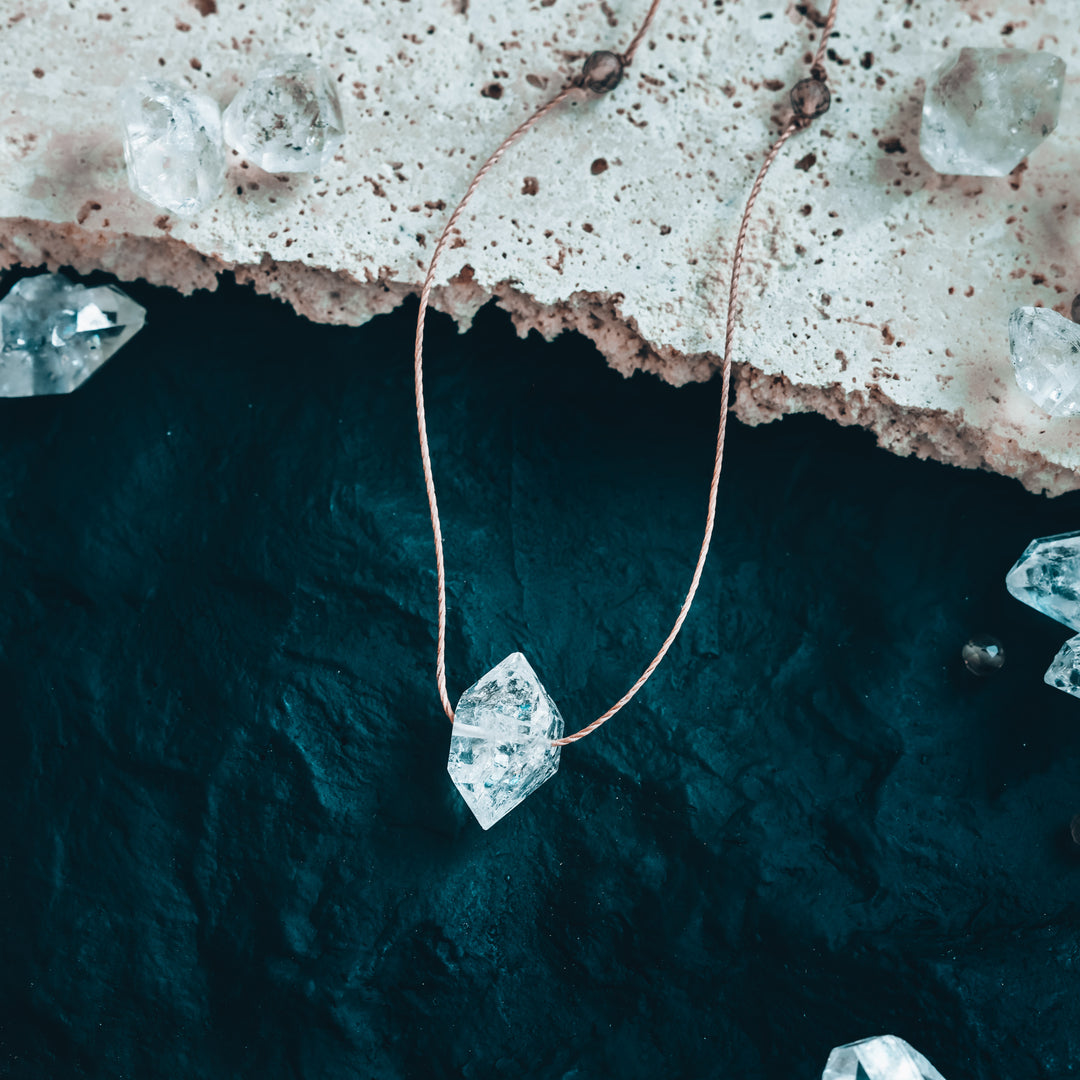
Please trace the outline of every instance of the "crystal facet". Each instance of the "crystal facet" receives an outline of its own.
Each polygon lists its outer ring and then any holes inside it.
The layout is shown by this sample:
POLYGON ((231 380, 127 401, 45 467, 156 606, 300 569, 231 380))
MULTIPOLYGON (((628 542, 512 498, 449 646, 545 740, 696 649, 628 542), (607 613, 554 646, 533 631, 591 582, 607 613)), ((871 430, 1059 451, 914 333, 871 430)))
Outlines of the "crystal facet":
POLYGON ((1018 49, 963 48, 944 63, 929 80, 923 106, 920 148, 923 157, 938 173, 1005 177, 1056 128, 1065 81, 1065 62, 1049 52, 1030 52, 1018 49))
POLYGON ((1045 673, 1044 680, 1047 684, 1079 698, 1080 698, 1080 634, 1066 641, 1045 673))
POLYGON ((835 1048, 831 1053, 822 1076, 822 1080, 944 1080, 942 1074, 921 1054, 902 1039, 891 1035, 884 1035, 863 1040, 835 1048))
POLYGON ((1007 574, 1006 587, 1015 598, 1071 628, 1080 632, 1080 532, 1072 532, 1033 540, 1007 574))
POLYGON ((78 387, 143 326, 146 310, 112 285, 90 287, 74 284, 61 274, 46 274, 20 279, 0 303, 0 398, 67 393, 78 387))
POLYGON ((343 143, 344 127, 339 100, 333 81, 326 69, 304 56, 290 55, 277 58, 260 68, 253 79, 236 97, 225 111, 223 118, 225 141, 251 163, 268 172, 316 172, 327 168, 343 143))
POLYGON ((179 215, 189 216, 199 213, 221 193, 225 178, 225 154, 222 142, 221 114, 217 104, 207 96, 160 79, 142 78, 126 88, 120 96, 120 108, 124 129, 124 149, 130 187, 136 194, 154 204, 179 215))
POLYGON ((557 772, 561 747, 550 744, 563 735, 563 718, 522 653, 512 653, 462 694, 456 709, 447 767, 453 782, 482 827, 488 829, 557 772))
POLYGON ((1017 383, 1022 391, 1037 405, 1052 416, 1080 416, 1080 325, 1046 308, 1023 307, 1015 310, 1009 320, 1010 354, 1017 383))

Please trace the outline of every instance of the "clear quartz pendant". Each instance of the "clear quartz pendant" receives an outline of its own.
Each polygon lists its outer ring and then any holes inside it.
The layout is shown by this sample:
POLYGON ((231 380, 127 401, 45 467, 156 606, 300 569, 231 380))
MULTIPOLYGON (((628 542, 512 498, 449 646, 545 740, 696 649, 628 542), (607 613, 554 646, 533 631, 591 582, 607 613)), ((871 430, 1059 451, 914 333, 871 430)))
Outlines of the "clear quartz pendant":
POLYGON ((512 653, 462 694, 455 712, 447 770, 461 795, 485 831, 530 795, 558 771, 561 747, 550 744, 563 736, 564 723, 560 713, 522 653, 512 653))

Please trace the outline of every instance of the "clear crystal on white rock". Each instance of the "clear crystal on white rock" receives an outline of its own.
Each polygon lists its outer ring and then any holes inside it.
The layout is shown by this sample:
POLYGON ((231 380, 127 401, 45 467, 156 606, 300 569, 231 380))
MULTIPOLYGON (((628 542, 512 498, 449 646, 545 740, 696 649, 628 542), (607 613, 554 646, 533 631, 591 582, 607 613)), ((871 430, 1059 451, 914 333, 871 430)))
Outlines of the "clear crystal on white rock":
POLYGON ((221 194, 225 179, 225 154, 222 137, 221 115, 218 105, 207 96, 161 79, 141 78, 126 88, 120 96, 120 109, 124 130, 124 150, 130 188, 139 196, 157 206, 183 216, 196 215, 221 194))
POLYGON ((1080 634, 1066 641, 1045 673, 1044 680, 1048 685, 1080 698, 1080 634))
POLYGON ((1021 390, 1037 405, 1052 416, 1080 416, 1080 325, 1047 308, 1021 307, 1012 312, 1009 322, 1010 354, 1016 380, 1021 390))
POLYGON ((561 747, 550 744, 563 735, 563 718, 522 653, 512 653, 461 695, 455 713, 447 768, 454 784, 484 830, 489 828, 557 772, 561 747))
POLYGON ((1034 539, 1007 574, 1006 586, 1010 594, 1017 599, 1074 630, 1080 631, 1080 531, 1034 539))
POLYGON ((1065 62, 1053 53, 994 48, 962 48, 942 65, 930 79, 925 94, 919 145, 923 157, 938 173, 1005 177, 1056 128, 1065 82, 1065 62))
POLYGON ((83 383, 144 325, 146 310, 112 285, 85 287, 72 282, 61 274, 45 274, 20 279, 0 302, 0 398, 68 393, 83 383))
POLYGON ((835 1048, 831 1053, 821 1080, 944 1080, 942 1074, 920 1053, 904 1040, 892 1035, 884 1035, 863 1040, 835 1048))
POLYGON ((344 127, 339 99, 331 76, 325 68, 304 56, 290 55, 274 59, 259 69, 249 84, 242 89, 225 111, 223 121, 225 141, 249 162, 269 173, 317 172, 327 168, 343 143, 344 127))

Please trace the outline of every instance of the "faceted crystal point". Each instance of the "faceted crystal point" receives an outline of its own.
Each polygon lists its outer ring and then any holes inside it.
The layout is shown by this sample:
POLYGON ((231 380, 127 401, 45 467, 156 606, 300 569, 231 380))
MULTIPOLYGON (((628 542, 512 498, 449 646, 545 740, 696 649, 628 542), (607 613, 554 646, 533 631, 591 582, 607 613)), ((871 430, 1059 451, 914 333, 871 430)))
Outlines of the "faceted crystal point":
POLYGON ((1079 698, 1080 698, 1080 634, 1066 641, 1045 673, 1044 680, 1047 684, 1079 698))
POLYGON ((126 88, 120 96, 120 108, 124 129, 124 150, 130 186, 136 194, 154 204, 179 215, 189 216, 199 213, 221 193, 225 179, 225 153, 223 148, 220 110, 215 102, 207 96, 160 79, 142 78, 126 88))
POLYGON ((488 829, 557 772, 561 747, 550 744, 563 736, 563 718, 522 653, 512 653, 462 694, 456 709, 447 767, 453 782, 483 828, 488 829))
POLYGON ((1080 632, 1080 531, 1033 540, 1007 574, 1006 586, 1010 594, 1019 600, 1071 628, 1080 632))
POLYGON ((144 325, 146 310, 112 285, 90 287, 74 284, 61 274, 46 274, 20 279, 0 303, 0 398, 67 393, 78 387, 144 325))
POLYGON ((1046 52, 1028 52, 1020 49, 964 48, 948 59, 929 80, 924 100, 920 144, 922 156, 938 173, 1005 177, 1056 128, 1065 80, 1065 63, 1060 57, 1046 52))
POLYGON ((260 68, 253 79, 236 97, 225 111, 223 119, 225 141, 251 163, 268 172, 316 172, 327 168, 343 143, 344 129, 340 104, 333 81, 325 68, 304 56, 291 55, 277 58, 260 68))
POLYGON ((884 1035, 837 1047, 831 1053, 822 1076, 822 1080, 944 1080, 943 1076, 928 1060, 905 1041, 893 1035, 884 1035))
POLYGON ((1052 416, 1080 416, 1080 325, 1046 308, 1020 307, 1013 312, 1009 321, 1010 352, 1016 380, 1021 390, 1037 405, 1052 416))

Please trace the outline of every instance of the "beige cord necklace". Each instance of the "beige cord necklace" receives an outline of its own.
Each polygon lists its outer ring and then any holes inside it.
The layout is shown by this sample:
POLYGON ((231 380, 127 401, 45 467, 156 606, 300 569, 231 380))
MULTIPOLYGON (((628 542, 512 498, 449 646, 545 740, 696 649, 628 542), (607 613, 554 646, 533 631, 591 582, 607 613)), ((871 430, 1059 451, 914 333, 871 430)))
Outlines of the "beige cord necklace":
POLYGON ((738 233, 731 270, 722 371, 721 407, 704 533, 690 585, 673 624, 657 653, 627 692, 596 720, 566 737, 562 716, 522 653, 512 653, 462 694, 455 712, 447 693, 445 664, 447 603, 444 549, 427 432, 423 379, 423 346, 425 319, 437 265, 460 217, 480 183, 510 147, 571 96, 596 97, 615 89, 642 43, 661 3, 654 0, 625 53, 594 52, 586 61, 581 75, 565 86, 516 128, 482 165, 447 222, 434 249, 420 296, 414 351, 415 393, 420 448, 434 539, 438 593, 437 688, 444 711, 453 724, 448 769, 457 788, 483 828, 489 828, 557 772, 562 747, 588 736, 630 702, 667 654, 688 615, 703 572, 713 532, 727 424, 734 337, 744 252, 751 215, 768 171, 790 137, 828 109, 830 100, 823 63, 828 41, 835 24, 839 0, 832 0, 808 77, 798 82, 791 92, 792 116, 767 153, 748 196, 738 233))

